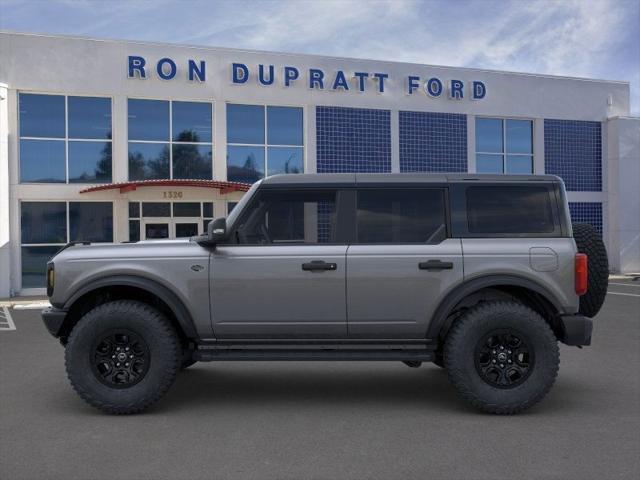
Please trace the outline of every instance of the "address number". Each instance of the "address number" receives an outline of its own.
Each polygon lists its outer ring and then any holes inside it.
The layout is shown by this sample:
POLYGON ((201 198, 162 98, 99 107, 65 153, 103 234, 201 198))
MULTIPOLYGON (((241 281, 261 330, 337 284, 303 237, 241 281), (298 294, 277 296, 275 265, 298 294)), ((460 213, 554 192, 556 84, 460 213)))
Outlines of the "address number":
POLYGON ((163 198, 168 199, 181 199, 183 196, 183 192, 179 191, 164 191, 163 194, 163 198))

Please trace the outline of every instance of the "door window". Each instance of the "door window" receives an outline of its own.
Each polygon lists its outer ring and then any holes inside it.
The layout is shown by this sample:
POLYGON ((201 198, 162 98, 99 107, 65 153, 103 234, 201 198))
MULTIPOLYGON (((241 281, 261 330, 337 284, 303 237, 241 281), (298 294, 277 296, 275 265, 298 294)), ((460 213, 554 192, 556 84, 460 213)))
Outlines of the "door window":
POLYGON ((414 243, 435 244, 440 242, 446 238, 446 215, 443 189, 365 189, 358 191, 357 210, 357 237, 358 243, 414 243))
POLYGON ((239 221, 236 231, 236 238, 239 244, 326 244, 335 242, 336 226, 336 190, 310 190, 308 191, 263 191, 248 207, 239 221))

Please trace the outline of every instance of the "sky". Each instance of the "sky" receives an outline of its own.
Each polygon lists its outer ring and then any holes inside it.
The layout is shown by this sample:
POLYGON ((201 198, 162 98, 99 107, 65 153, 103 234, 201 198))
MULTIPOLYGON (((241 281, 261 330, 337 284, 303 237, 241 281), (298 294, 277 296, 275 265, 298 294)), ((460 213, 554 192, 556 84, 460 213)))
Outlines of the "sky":
POLYGON ((364 0, 360 1, 340 0, 252 0, 0 0, 0 30, 58 34, 250 49, 398 61, 626 81, 631 82, 631 114, 640 116, 640 0, 364 0))

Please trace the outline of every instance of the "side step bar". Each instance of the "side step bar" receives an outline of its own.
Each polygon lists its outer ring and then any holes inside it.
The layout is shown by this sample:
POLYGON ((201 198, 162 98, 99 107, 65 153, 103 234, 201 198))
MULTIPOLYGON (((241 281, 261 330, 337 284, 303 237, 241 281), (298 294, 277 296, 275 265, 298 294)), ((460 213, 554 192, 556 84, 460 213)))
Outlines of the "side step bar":
POLYGON ((269 348, 265 349, 243 348, 226 348, 220 349, 198 349, 194 354, 194 358, 199 361, 287 361, 291 360, 306 361, 405 361, 427 362, 435 360, 433 351, 422 348, 416 349, 355 349, 345 348, 323 349, 311 349, 307 348, 297 349, 283 349, 269 348))

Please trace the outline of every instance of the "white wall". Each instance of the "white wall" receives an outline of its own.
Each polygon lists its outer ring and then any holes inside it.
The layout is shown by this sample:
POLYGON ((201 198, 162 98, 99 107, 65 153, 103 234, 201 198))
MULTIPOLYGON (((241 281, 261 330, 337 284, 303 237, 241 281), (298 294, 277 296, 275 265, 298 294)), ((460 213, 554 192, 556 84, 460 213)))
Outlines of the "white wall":
POLYGON ((8 112, 8 93, 6 84, 0 84, 0 298, 5 298, 10 296, 10 256, 11 250, 10 246, 9 199, 9 169, 8 146, 8 125, 9 121, 8 112))

